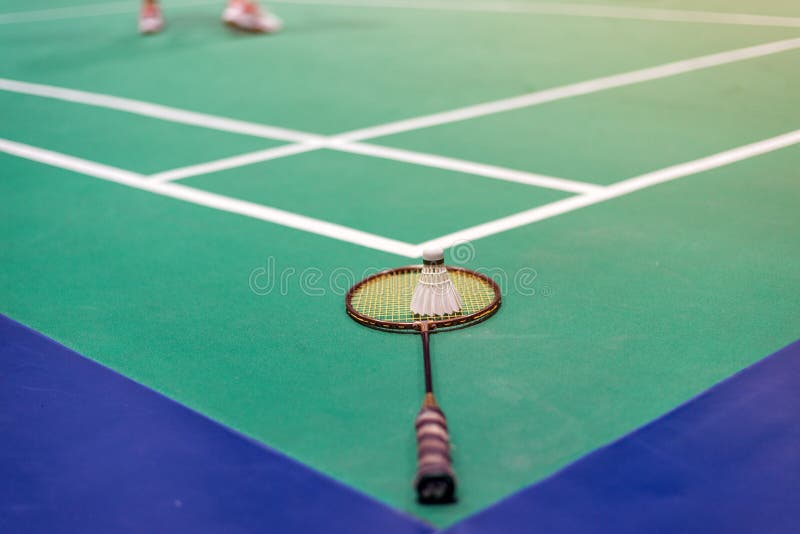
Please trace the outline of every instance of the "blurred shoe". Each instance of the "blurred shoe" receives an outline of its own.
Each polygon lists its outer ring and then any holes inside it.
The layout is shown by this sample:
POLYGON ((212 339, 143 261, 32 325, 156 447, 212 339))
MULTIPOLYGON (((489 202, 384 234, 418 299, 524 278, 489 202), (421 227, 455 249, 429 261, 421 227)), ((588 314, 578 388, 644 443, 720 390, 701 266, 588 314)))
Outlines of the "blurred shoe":
POLYGON ((154 3, 149 3, 142 6, 139 19, 138 27, 140 34, 152 34, 157 33, 163 29, 164 23, 159 6, 154 3))
POLYGON ((282 28, 282 21, 277 17, 268 12, 262 12, 254 0, 231 0, 221 16, 224 23, 232 27, 245 31, 263 33, 272 33, 276 32, 282 28))

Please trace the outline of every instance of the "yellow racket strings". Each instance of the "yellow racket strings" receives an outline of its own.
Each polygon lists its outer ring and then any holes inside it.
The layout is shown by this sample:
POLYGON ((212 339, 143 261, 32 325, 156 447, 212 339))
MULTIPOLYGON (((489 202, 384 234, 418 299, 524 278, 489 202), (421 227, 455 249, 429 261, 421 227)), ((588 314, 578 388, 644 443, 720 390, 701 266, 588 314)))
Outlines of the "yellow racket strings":
MULTIPOLYGON (((377 276, 355 290, 351 297, 351 305, 355 311, 369 318, 380 321, 396 323, 412 323, 421 319, 410 311, 410 303, 419 274, 418 270, 394 271, 377 276)), ((495 289, 485 280, 468 272, 453 270, 448 273, 462 299, 462 309, 460 313, 434 317, 438 320, 448 320, 472 314, 490 306, 496 298, 495 289)))

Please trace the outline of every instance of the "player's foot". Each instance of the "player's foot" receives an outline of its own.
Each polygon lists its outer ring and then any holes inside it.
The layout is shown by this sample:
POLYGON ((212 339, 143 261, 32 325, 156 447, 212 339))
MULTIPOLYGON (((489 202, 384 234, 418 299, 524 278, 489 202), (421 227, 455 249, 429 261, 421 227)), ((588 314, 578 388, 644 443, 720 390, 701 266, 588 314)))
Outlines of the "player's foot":
POLYGON ((141 34, 153 34, 161 31, 164 25, 164 21, 157 3, 147 3, 142 6, 139 19, 138 27, 141 34))
POLYGON ((261 11, 254 0, 230 0, 222 15, 222 19, 224 23, 232 27, 245 31, 263 33, 274 33, 281 29, 282 25, 282 21, 274 15, 266 11, 261 11))

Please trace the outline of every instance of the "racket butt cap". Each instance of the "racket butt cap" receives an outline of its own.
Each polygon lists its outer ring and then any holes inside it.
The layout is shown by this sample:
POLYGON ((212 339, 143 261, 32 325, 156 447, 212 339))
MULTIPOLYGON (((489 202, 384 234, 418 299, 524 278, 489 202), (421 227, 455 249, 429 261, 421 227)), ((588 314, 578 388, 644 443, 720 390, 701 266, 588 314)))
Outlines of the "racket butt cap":
POLYGON ((416 488, 419 502, 423 504, 447 504, 455 502, 455 491, 456 485, 455 480, 451 473, 444 471, 419 474, 416 480, 416 488))

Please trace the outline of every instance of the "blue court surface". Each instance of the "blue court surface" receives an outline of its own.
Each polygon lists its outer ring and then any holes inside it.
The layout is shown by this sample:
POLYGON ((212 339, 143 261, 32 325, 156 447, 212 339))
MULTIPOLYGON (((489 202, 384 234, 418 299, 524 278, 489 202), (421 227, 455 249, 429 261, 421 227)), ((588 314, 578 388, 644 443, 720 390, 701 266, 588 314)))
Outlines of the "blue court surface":
MULTIPOLYGON (((3 532, 356 532, 429 533, 435 530, 421 521, 398 512, 75 353, 7 318, 0 319, 3 420, 2 462, 4 481, 1 488, 3 532)), ((444 530, 451 533, 710 532, 793 532, 800 522, 796 496, 800 493, 800 454, 800 345, 799 341, 740 372, 655 421, 590 454, 557 473, 444 530)))

